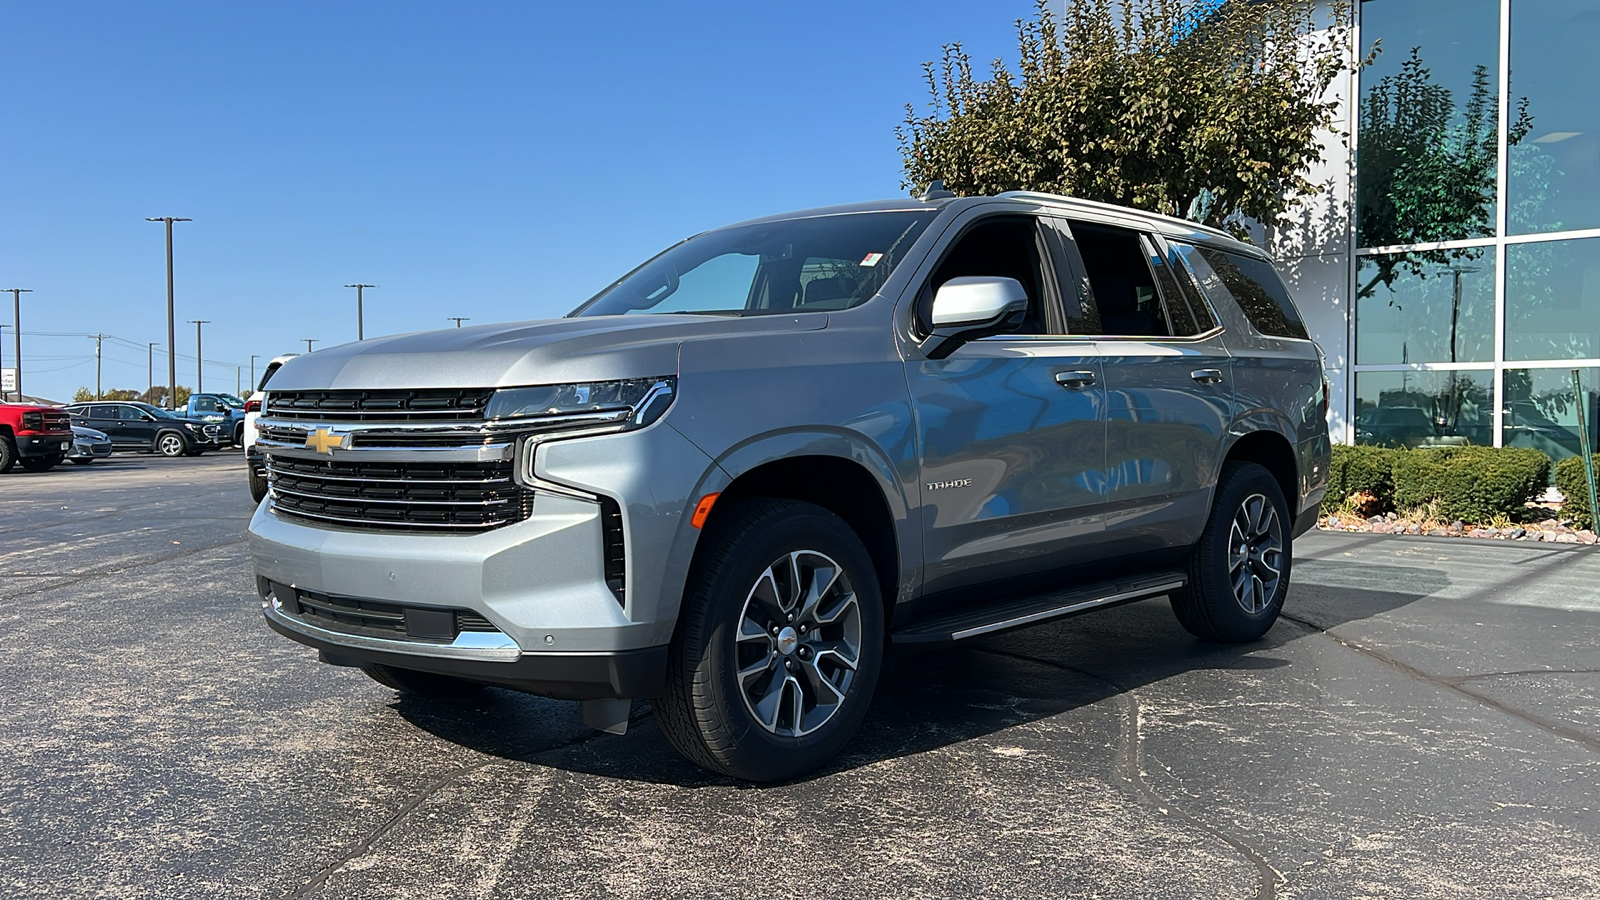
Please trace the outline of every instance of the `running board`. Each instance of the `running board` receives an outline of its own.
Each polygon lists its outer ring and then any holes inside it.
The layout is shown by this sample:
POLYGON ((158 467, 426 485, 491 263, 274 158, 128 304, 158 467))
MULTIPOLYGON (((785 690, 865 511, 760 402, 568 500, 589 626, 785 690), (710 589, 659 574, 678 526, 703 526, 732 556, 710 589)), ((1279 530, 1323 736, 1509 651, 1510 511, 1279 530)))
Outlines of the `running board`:
POLYGON ((1166 594, 1183 587, 1188 578, 1180 571, 1170 570, 1096 583, 1080 588, 1024 598, 993 606, 965 609, 914 623, 892 633, 891 640, 897 644, 921 644, 946 643, 1047 621, 1106 606, 1146 599, 1166 594))

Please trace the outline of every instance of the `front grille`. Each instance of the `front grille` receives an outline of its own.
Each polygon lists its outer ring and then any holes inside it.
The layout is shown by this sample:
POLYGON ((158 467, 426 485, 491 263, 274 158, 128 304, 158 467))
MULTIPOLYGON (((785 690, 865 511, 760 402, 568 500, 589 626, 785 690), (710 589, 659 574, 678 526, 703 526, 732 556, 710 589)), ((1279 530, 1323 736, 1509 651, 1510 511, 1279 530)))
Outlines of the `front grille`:
POLYGON ((284 420, 319 422, 333 420, 348 422, 478 422, 484 420, 492 389, 416 389, 412 390, 274 391, 268 392, 263 415, 284 420))
POLYGON ((269 582, 269 589, 287 613, 318 627, 343 633, 398 640, 408 640, 449 644, 462 632, 499 632, 498 628, 477 612, 461 609, 404 605, 300 590, 277 582, 269 582))
POLYGON ((277 514, 307 519, 321 524, 355 528, 416 532, 463 532, 484 531, 527 519, 532 510, 533 492, 514 483, 511 460, 485 463, 404 463, 343 460, 308 460, 268 455, 267 473, 277 514))
MULTIPOLYGON (((351 445, 356 448, 389 447, 484 447, 498 441, 509 440, 504 436, 462 434, 458 432, 435 434, 420 432, 407 432, 397 429, 393 431, 363 432, 353 432, 351 438, 351 445)), ((304 444, 308 433, 303 426, 296 428, 279 426, 269 423, 258 426, 259 439, 298 446, 304 444)))
POLYGON ((70 415, 64 410, 51 409, 44 412, 43 417, 44 432, 65 432, 71 430, 71 424, 70 415))

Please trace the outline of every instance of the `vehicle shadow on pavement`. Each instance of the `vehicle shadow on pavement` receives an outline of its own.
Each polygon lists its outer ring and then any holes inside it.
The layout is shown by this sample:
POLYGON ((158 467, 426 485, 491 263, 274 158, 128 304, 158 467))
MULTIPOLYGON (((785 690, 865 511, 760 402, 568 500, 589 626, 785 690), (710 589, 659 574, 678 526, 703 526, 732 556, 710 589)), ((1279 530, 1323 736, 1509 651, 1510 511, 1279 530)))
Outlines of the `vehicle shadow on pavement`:
MULTIPOLYGON (((1242 645, 1219 645, 1196 640, 1177 624, 1166 601, 1159 598, 965 643, 942 650, 891 650, 870 711, 860 732, 835 761, 802 780, 812 780, 885 760, 924 753, 1084 708, 1163 680, 1203 670, 1270 670, 1292 665, 1273 651, 1310 635, 1305 627, 1282 619, 1262 640, 1242 645)), ((636 703, 629 733, 619 736, 595 733, 552 747, 538 736, 518 722, 536 726, 545 717, 528 715, 527 703, 561 703, 490 689, 477 704, 401 698, 394 707, 410 723, 443 739, 482 753, 578 773, 685 787, 740 784, 706 772, 678 757, 662 736, 644 702, 636 703)), ((1403 607, 1444 586, 1448 580, 1443 572, 1425 580, 1425 593, 1359 589, 1338 591, 1338 603, 1318 602, 1316 622, 1323 629, 1403 607)), ((1340 563, 1355 581, 1382 582, 1384 566, 1340 563)), ((1288 597, 1288 612, 1294 614, 1296 594, 1318 590, 1296 586, 1288 597)), ((1412 586, 1417 584, 1418 569, 1407 569, 1412 586)))

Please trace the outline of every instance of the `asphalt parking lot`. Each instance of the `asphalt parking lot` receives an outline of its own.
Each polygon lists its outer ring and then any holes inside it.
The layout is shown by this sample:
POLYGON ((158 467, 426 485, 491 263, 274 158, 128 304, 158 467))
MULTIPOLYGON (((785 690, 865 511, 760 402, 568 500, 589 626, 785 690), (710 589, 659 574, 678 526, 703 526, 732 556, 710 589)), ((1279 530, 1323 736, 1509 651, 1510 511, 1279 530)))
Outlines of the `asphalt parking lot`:
POLYGON ((758 788, 705 774, 674 755, 640 703, 628 735, 601 735, 580 725, 576 706, 493 689, 471 706, 401 699, 356 672, 318 665, 313 652, 271 634, 262 622, 246 558, 244 529, 252 509, 237 453, 173 460, 121 453, 109 463, 0 477, 0 895, 13 898, 102 897, 379 898, 490 897, 1567 897, 1600 895, 1600 550, 1494 542, 1315 533, 1301 539, 1287 617, 1260 643, 1238 648, 1201 645, 1177 627, 1163 601, 1147 602, 975 642, 956 651, 894 656, 864 732, 828 770, 800 783, 758 788))

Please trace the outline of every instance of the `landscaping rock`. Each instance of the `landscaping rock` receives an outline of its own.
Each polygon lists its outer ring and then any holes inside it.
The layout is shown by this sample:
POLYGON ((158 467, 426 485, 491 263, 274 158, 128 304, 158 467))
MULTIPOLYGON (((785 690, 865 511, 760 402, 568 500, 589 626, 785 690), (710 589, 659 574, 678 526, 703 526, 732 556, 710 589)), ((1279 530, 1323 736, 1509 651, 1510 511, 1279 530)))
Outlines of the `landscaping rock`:
POLYGON ((1449 536, 1449 530, 1442 528, 1436 528, 1428 531, 1427 536, 1449 536))
POLYGON ((1527 530, 1522 527, 1517 527, 1507 532, 1507 537, 1514 540, 1523 539, 1527 534, 1527 530))
POLYGON ((1414 523, 1410 523, 1405 529, 1405 533, 1411 535, 1419 535, 1421 532, 1420 526, 1414 523))
POLYGON ((1370 533, 1379 534, 1387 534, 1393 532, 1393 527, 1386 521, 1380 521, 1370 526, 1370 533))
POLYGON ((1554 540, 1556 543, 1571 544, 1579 543, 1579 539, 1576 534, 1568 533, 1556 534, 1554 540))

